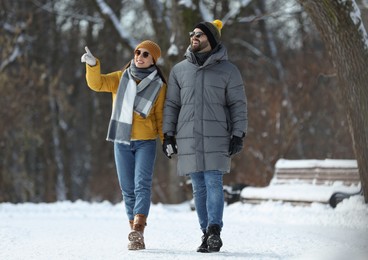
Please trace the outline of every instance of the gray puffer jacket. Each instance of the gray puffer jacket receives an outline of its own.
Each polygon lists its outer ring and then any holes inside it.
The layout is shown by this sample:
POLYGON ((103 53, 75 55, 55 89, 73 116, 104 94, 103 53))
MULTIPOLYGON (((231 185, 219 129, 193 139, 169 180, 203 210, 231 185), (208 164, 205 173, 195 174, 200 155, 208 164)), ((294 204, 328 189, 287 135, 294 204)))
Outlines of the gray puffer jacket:
POLYGON ((242 77, 237 67, 228 60, 226 48, 220 44, 217 49, 206 61, 203 66, 199 66, 189 46, 185 55, 186 59, 174 66, 170 73, 164 111, 163 132, 176 137, 178 149, 178 175, 185 175, 191 173, 212 170, 218 170, 225 173, 230 171, 230 157, 228 152, 230 140, 233 135, 240 137, 247 133, 247 105, 242 77))

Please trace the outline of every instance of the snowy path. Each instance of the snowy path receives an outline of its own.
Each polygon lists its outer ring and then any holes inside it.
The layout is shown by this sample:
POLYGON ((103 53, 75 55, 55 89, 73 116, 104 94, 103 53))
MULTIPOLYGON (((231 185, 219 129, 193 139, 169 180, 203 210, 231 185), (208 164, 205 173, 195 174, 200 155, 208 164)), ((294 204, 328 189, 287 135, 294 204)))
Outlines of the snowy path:
POLYGON ((338 205, 335 210, 320 204, 315 204, 310 207, 297 207, 268 202, 264 204, 255 206, 239 203, 225 207, 224 221, 225 225, 222 234, 224 245, 220 253, 203 254, 194 252, 200 242, 201 233, 198 228, 196 213, 190 210, 187 203, 179 205, 153 205, 151 211, 145 235, 147 249, 142 251, 130 251, 126 249, 127 244, 128 224, 125 216, 123 204, 113 205, 109 203, 64 202, 48 204, 23 204, 17 205, 6 203, 0 204, 0 259, 86 259, 90 260, 99 259, 187 259, 260 259, 264 260, 284 259, 339 260, 337 259, 364 260, 368 255, 368 206, 362 203, 362 197, 355 197, 338 205))

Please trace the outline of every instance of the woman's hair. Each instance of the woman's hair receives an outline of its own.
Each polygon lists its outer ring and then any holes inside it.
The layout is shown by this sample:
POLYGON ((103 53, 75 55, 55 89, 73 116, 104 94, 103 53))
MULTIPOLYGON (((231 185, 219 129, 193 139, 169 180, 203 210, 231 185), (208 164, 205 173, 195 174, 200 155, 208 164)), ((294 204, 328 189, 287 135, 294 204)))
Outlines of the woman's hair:
POLYGON ((167 82, 165 77, 160 68, 155 64, 154 67, 155 65, 158 73, 158 74, 164 83, 167 85, 167 82))
MULTIPOLYGON (((157 70, 158 74, 163 82, 167 85, 167 81, 164 75, 159 67, 155 64, 151 66, 155 66, 157 70)), ((122 70, 120 71, 125 71, 126 69, 130 67, 131 63, 131 61, 130 61, 120 69, 122 70)))
POLYGON ((125 71, 129 66, 130 68, 131 61, 130 61, 120 69, 122 70, 120 71, 125 71))

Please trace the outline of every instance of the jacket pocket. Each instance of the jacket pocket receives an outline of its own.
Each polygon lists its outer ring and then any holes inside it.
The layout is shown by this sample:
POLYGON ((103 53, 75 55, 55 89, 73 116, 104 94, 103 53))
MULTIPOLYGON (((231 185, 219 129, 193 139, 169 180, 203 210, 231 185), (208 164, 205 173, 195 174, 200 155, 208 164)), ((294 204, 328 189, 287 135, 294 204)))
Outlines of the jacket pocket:
POLYGON ((229 110, 227 107, 224 107, 225 113, 226 118, 227 130, 229 133, 230 135, 232 131, 232 123, 229 110))

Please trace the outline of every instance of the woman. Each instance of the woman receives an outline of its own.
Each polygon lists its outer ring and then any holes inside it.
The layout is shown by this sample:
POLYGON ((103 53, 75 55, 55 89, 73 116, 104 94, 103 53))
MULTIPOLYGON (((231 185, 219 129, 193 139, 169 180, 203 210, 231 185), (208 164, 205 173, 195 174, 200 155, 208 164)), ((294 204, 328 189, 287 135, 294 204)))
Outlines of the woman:
POLYGON ((146 40, 137 45, 134 52, 134 59, 125 66, 123 70, 105 74, 100 74, 100 63, 85 46, 86 53, 81 57, 81 61, 86 63, 86 78, 88 86, 94 91, 105 92, 111 92, 113 97, 113 109, 108 129, 107 140, 114 142, 114 153, 119 183, 123 196, 131 230, 128 236, 129 241, 128 250, 134 250, 145 249, 143 234, 151 203, 151 196, 152 178, 156 153, 156 140, 158 136, 163 140, 162 125, 164 100, 166 93, 166 81, 156 64, 161 55, 160 47, 154 41, 146 40))

